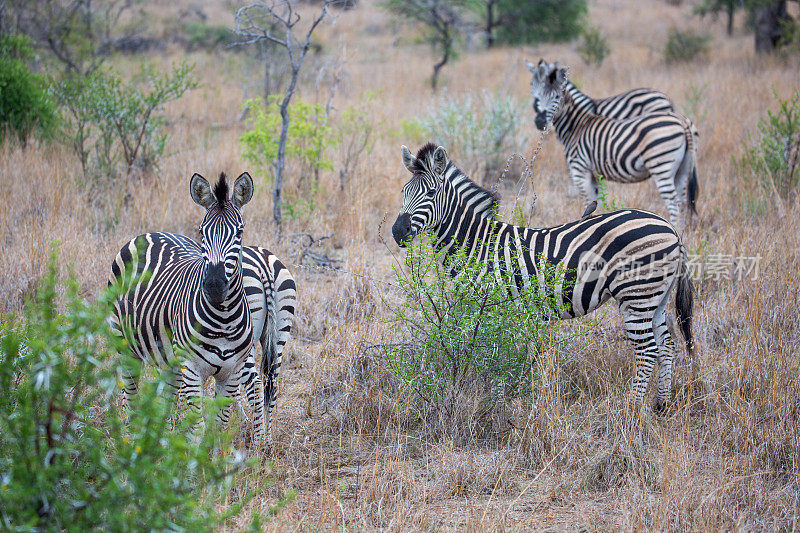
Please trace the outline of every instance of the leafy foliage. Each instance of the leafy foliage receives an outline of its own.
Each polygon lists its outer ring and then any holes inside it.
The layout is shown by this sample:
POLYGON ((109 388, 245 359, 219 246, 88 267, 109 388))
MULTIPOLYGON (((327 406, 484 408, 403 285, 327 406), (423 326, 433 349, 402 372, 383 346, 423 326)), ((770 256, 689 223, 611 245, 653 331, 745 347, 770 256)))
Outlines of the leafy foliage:
POLYGON ((7 132, 15 135, 23 144, 33 133, 43 138, 50 138, 55 130, 57 118, 56 106, 48 92, 46 80, 30 70, 26 62, 32 58, 30 40, 23 36, 0 34, 0 143, 4 140, 7 132))
POLYGON ((403 297, 401 305, 389 305, 393 322, 408 340, 406 344, 383 346, 391 370, 406 392, 407 407, 421 414, 426 421, 441 415, 445 424, 481 425, 488 422, 479 416, 465 419, 458 407, 473 400, 480 404, 480 411, 486 415, 509 400, 531 393, 539 379, 539 366, 546 355, 552 357, 563 340, 558 337, 551 317, 559 316, 562 303, 554 296, 554 286, 565 282, 564 271, 551 265, 544 268, 544 289, 534 286, 517 290, 511 273, 483 273, 487 265, 469 257, 462 249, 452 254, 444 265, 426 238, 417 238, 407 249, 404 259, 404 269, 395 269, 396 279, 403 297))
POLYGON ((482 175, 488 179, 496 178, 498 173, 504 166, 508 156, 523 149, 526 142, 521 124, 523 104, 506 94, 492 94, 485 91, 477 97, 467 94, 460 98, 443 97, 438 105, 432 106, 428 115, 409 120, 403 123, 404 134, 421 141, 431 141, 443 146, 454 147, 454 153, 468 175, 482 175))
POLYGON ((203 22, 195 21, 189 23, 183 28, 186 35, 188 50, 195 50, 199 49, 210 50, 225 49, 238 50, 230 47, 238 42, 235 32, 230 27, 223 25, 210 25, 203 22))
POLYGON ((707 52, 711 41, 711 36, 697 34, 691 30, 684 31, 673 28, 668 35, 668 39, 663 52, 665 61, 668 63, 685 62, 693 60, 707 52))
POLYGON ((580 34, 587 11, 587 4, 585 0, 537 0, 522 2, 514 0, 499 0, 498 5, 498 13, 503 22, 497 29, 497 43, 515 45, 522 44, 548 42, 563 42, 571 40, 580 34))
MULTIPOLYGON (((0 329, 0 452, 0 523, 3 530, 167 530, 214 531, 229 517, 235 516, 252 495, 245 494, 223 514, 214 509, 215 501, 225 498, 238 471, 247 463, 230 449, 230 434, 211 427, 199 435, 194 431, 199 413, 176 418, 174 397, 164 375, 142 380, 127 420, 113 402, 118 390, 118 374, 124 369, 135 373, 142 366, 129 357, 119 356, 126 351, 123 341, 112 334, 106 320, 116 295, 107 289, 94 304, 81 299, 77 282, 65 282, 66 311, 59 312, 58 262, 54 253, 35 297, 26 304, 24 319, 7 321, 0 329)), ((224 400, 206 406, 213 412, 224 400)))
POLYGON ((767 116, 759 120, 757 137, 750 141, 751 146, 747 148, 741 159, 741 165, 750 169, 765 187, 785 197, 796 191, 800 185, 800 91, 795 90, 792 96, 785 100, 774 94, 779 106, 775 112, 767 110, 767 116))
POLYGON ((104 178, 118 176, 122 171, 128 179, 135 173, 146 174, 156 169, 166 146, 167 134, 164 130, 165 122, 163 111, 166 104, 181 97, 185 92, 196 87, 197 83, 191 76, 193 67, 182 63, 173 68, 172 73, 158 74, 151 70, 145 72, 149 88, 143 89, 133 84, 124 84, 120 77, 111 72, 105 73, 98 71, 86 77, 70 76, 55 87, 56 96, 67 112, 68 122, 64 132, 80 161, 85 177, 104 178))
MULTIPOLYGON (((333 170, 333 164, 328 154, 328 148, 338 145, 339 141, 328 121, 328 116, 324 106, 296 99, 289 107, 288 112, 291 117, 289 124, 285 153, 290 165, 295 164, 296 178, 293 191, 289 191, 282 205, 287 211, 288 216, 295 219, 310 215, 317 208, 318 196, 321 191, 319 184, 319 170, 333 170)), ((243 156, 246 160, 257 166, 266 176, 274 177, 274 163, 279 155, 279 140, 282 123, 280 108, 282 96, 273 95, 265 105, 262 99, 252 99, 245 102, 244 106, 248 112, 247 124, 249 129, 240 136, 239 140, 244 149, 243 156)))
POLYGON ((607 40, 600 32, 598 28, 593 27, 583 30, 581 41, 578 46, 578 52, 585 63, 601 66, 604 60, 607 56, 610 50, 607 40))

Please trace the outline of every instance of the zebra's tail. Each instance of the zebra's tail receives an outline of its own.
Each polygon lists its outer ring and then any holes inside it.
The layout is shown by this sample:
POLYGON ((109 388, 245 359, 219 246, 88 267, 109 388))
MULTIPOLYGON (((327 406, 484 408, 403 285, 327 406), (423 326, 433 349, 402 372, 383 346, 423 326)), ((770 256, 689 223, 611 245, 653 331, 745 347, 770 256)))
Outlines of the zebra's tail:
POLYGON ((694 289, 688 266, 688 254, 685 248, 681 244, 681 249, 682 255, 675 300, 678 324, 685 341, 688 356, 692 358, 694 351, 694 346, 692 336, 692 323, 694 299, 694 289))
POLYGON ((687 119, 688 124, 686 129, 687 151, 682 165, 686 165, 691 167, 691 173, 688 177, 687 190, 687 203, 691 215, 697 215, 696 205, 696 201, 699 190, 696 159, 697 141, 699 133, 693 123, 687 119))

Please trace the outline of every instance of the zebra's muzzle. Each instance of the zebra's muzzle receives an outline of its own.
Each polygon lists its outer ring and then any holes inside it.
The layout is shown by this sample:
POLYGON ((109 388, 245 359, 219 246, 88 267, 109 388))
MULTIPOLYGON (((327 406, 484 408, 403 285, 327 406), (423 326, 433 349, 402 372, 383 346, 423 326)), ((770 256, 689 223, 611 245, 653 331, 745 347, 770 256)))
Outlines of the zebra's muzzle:
POLYGON ((225 268, 224 261, 216 264, 211 264, 207 267, 203 281, 203 291, 206 297, 212 305, 218 305, 224 302, 227 293, 228 285, 225 274, 225 268))
POLYGON ((400 247, 404 247, 406 242, 411 240, 414 237, 411 225, 411 216, 407 213, 401 213, 398 217, 392 227, 392 235, 395 241, 400 247))
POLYGON ((542 131, 546 128, 547 124, 547 119, 545 114, 543 113, 537 113, 537 114, 534 120, 536 126, 538 130, 542 131))

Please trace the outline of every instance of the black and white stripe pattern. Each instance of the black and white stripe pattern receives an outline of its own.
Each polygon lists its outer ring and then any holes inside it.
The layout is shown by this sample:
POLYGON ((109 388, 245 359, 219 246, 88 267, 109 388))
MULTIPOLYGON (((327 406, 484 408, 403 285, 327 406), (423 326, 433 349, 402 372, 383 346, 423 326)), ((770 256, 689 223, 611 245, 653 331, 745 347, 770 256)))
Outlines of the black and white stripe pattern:
MULTIPOLYGON (((196 173, 191 179, 190 189, 193 200, 207 210, 198 230, 202 238, 200 244, 185 236, 168 233, 150 233, 142 235, 124 245, 114 260, 109 284, 121 291, 109 321, 117 335, 126 336, 134 357, 163 367, 173 363, 176 355, 181 355, 180 367, 175 376, 175 387, 185 394, 190 405, 197 408, 204 382, 213 375, 217 393, 236 399, 242 385, 254 415, 254 440, 258 443, 263 440, 265 431, 264 403, 259 396, 261 377, 254 363, 253 320, 245 293, 246 282, 243 273, 242 222, 241 207, 253 197, 253 181, 245 172, 235 181, 231 198, 226 177, 221 175, 213 190, 205 179, 196 173)), ((125 402, 138 388, 132 376, 123 376, 123 395, 125 402)), ((219 413, 220 422, 226 423, 230 413, 230 406, 219 413)))
MULTIPOLYGON (((594 104, 596 114, 620 120, 643 115, 662 112, 675 112, 674 106, 666 94, 657 90, 646 88, 637 88, 619 94, 603 98, 591 98, 594 104)), ((546 65, 548 72, 557 69, 557 63, 553 64, 540 60, 539 65, 546 65)), ((533 65, 526 62, 529 69, 534 69, 533 65)), ((571 84, 568 88, 576 86, 571 84)))
POLYGON ((565 267, 565 281, 555 287, 555 296, 563 301, 562 318, 571 318, 588 314, 612 297, 618 302, 624 320, 627 336, 635 347, 637 367, 633 385, 633 394, 636 401, 641 402, 654 365, 660 364, 657 408, 663 408, 670 395, 674 345, 667 326, 666 309, 671 291, 675 286, 677 314, 687 348, 691 352, 692 289, 687 266, 687 254, 674 228, 666 221, 651 213, 632 209, 591 216, 555 227, 534 229, 514 226, 495 220, 493 215, 498 201, 496 195, 478 186, 449 161, 443 148, 428 144, 415 156, 402 146, 403 163, 414 176, 403 186, 403 205, 392 229, 393 237, 401 246, 424 230, 432 230, 436 236, 436 247, 446 253, 462 246, 470 256, 486 263, 487 267, 512 274, 516 287, 509 288, 513 294, 523 286, 544 288, 543 264, 565 267))
POLYGON ((255 340, 260 343, 262 350, 262 357, 260 366, 264 389, 263 395, 265 411, 267 445, 271 445, 271 415, 276 402, 277 392, 277 378, 280 373, 285 346, 290 338, 297 297, 296 283, 288 270, 276 256, 265 248, 247 246, 242 249, 243 278, 244 288, 253 324, 253 357, 255 361, 255 340))
POLYGON ((536 127, 543 131, 551 120, 559 139, 563 145, 571 179, 589 202, 598 198, 598 177, 624 183, 638 182, 652 177, 667 206, 671 222, 678 227, 683 202, 687 199, 689 209, 694 212, 697 189, 696 160, 697 131, 689 119, 673 112, 665 111, 619 120, 599 114, 595 101, 581 92, 574 84, 568 82, 566 69, 541 61, 537 67, 526 63, 533 74, 531 86, 536 127))

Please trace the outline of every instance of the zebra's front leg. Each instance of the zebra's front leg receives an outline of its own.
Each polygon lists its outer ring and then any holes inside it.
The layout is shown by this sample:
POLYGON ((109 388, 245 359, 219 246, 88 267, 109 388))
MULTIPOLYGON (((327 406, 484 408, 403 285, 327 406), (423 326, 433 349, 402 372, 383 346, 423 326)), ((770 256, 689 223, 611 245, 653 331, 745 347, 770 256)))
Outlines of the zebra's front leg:
POLYGON ((179 403, 181 396, 185 397, 187 406, 192 412, 198 416, 198 420, 193 429, 194 437, 196 441, 205 431, 205 422, 202 413, 202 397, 203 379, 201 375, 193 365, 185 363, 175 373, 174 385, 176 394, 176 404, 179 403))

